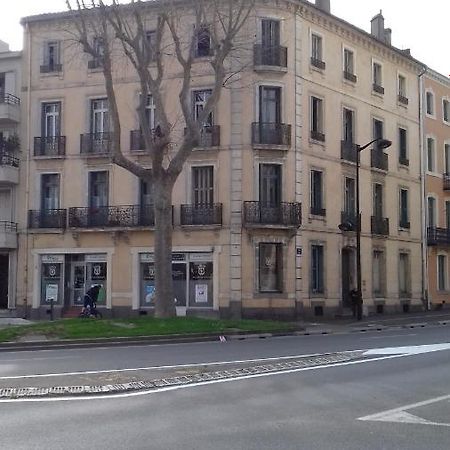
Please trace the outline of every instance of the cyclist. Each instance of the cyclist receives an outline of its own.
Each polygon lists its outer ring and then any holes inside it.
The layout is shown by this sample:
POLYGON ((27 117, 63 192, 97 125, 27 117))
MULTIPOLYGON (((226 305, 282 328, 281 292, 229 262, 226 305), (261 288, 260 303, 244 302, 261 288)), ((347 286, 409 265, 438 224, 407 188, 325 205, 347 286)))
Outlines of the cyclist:
POLYGON ((101 286, 99 285, 93 285, 86 293, 84 296, 84 306, 82 311, 83 313, 87 311, 87 310, 92 311, 95 307, 97 300, 99 292, 101 286))

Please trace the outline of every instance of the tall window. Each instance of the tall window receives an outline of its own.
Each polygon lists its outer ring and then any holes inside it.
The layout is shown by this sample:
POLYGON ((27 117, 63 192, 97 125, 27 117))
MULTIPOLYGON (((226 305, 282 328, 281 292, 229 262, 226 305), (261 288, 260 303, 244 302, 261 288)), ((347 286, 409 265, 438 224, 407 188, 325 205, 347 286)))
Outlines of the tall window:
POLYGON ((89 207, 94 208, 104 207, 109 205, 109 192, 108 171, 94 171, 89 173, 89 207))
POLYGON ((344 74, 353 75, 354 75, 355 71, 354 64, 354 52, 346 48, 344 50, 344 74))
POLYGON ((311 245, 311 274, 310 286, 312 294, 324 294, 324 247, 321 245, 311 245))
MULTIPOLYGON (((374 119, 373 122, 373 139, 378 139, 383 138, 383 122, 377 119, 374 119)), ((375 147, 377 147, 377 143, 375 143, 375 147)))
POLYGON ((276 243, 260 243, 258 248, 259 252, 259 291, 268 293, 273 292, 282 292, 283 275, 283 265, 282 244, 276 243))
POLYGON ((211 34, 209 25, 203 24, 199 28, 196 32, 196 40, 195 57, 204 57, 211 56, 212 54, 211 34))
POLYGON ((354 113, 351 109, 344 108, 343 111, 343 140, 348 143, 354 143, 355 139, 354 132, 354 113))
POLYGON ((88 62, 88 68, 93 69, 100 68, 103 64, 104 57, 105 51, 105 45, 104 41, 102 37, 94 37, 93 43, 93 47, 95 55, 93 59, 88 62))
POLYGON ((427 202, 427 213, 428 227, 432 228, 436 227, 436 201, 434 197, 428 197, 427 202))
POLYGON ((399 194, 399 226, 402 228, 409 228, 410 226, 409 220, 408 201, 408 190, 406 189, 400 189, 399 194))
POLYGON ((409 163, 408 159, 407 142, 407 130, 403 128, 399 128, 398 130, 399 134, 399 163, 404 165, 408 165, 409 163))
POLYGON ((259 86, 259 123, 281 123, 281 87, 265 86, 259 86))
POLYGON ((400 296, 410 295, 410 271, 409 254, 403 252, 399 254, 399 292, 400 296))
POLYGON ((446 229, 449 230, 450 230, 450 201, 446 201, 445 203, 445 207, 446 223, 446 229))
POLYGON ((60 135, 60 120, 61 102, 53 102, 51 103, 43 103, 42 106, 41 132, 41 136, 46 138, 55 137, 60 135))
POLYGON ((445 174, 450 175, 450 144, 446 143, 445 145, 444 143, 444 160, 445 170, 445 174))
POLYGON ((110 125, 109 114, 109 109, 108 100, 105 98, 101 99, 91 100, 91 119, 90 130, 92 134, 96 134, 109 132, 110 125))
POLYGON ((375 296, 380 297, 384 295, 384 255, 383 251, 379 250, 374 250, 373 253, 372 269, 373 287, 373 292, 375 296))
MULTIPOLYGON (((194 118, 196 121, 200 119, 200 117, 206 105, 208 99, 211 95, 212 91, 208 89, 209 90, 197 90, 193 92, 193 106, 194 118)), ((208 116, 203 123, 204 126, 209 126, 213 125, 213 116, 212 111, 208 116)))
POLYGON ((383 216, 383 185, 376 182, 373 186, 373 214, 376 218, 381 219, 383 216))
POLYGON ((345 182, 344 205, 344 210, 348 215, 352 215, 356 214, 356 183, 354 178, 345 177, 345 182))
POLYGON ((149 206, 154 204, 154 197, 152 189, 151 183, 147 181, 141 180, 140 183, 140 205, 143 206, 149 206))
POLYGON ((405 98, 407 97, 406 82, 406 78, 402 75, 398 75, 398 95, 401 97, 405 98))
POLYGON ((450 122, 450 101, 447 99, 443 99, 442 103, 443 115, 443 120, 446 122, 450 122))
POLYGON ((259 199, 262 207, 279 207, 282 200, 282 184, 281 165, 275 164, 260 164, 259 169, 259 199))
POLYGON ((427 170, 430 172, 435 172, 436 168, 435 147, 435 141, 434 139, 429 137, 428 139, 427 137, 427 170))
POLYGON ((311 33, 311 57, 316 60, 321 61, 323 60, 322 37, 318 35, 313 33, 312 35, 311 33))
POLYGON ((213 205, 214 201, 214 166, 202 166, 198 167, 192 167, 192 201, 195 206, 209 206, 213 205))
POLYGON ((44 44, 43 66, 41 68, 41 72, 56 72, 61 70, 60 59, 60 43, 57 41, 49 41, 44 44))
POLYGON ((41 210, 47 211, 48 210, 59 209, 60 203, 59 199, 60 183, 60 178, 59 174, 41 174, 41 210))
POLYGON ((156 31, 152 30, 150 31, 146 31, 145 34, 145 40, 147 47, 146 46, 148 53, 148 61, 152 62, 155 61, 156 57, 156 51, 157 49, 155 48, 156 42, 156 31))
POLYGON ((325 140, 324 128, 323 105, 323 100, 317 97, 311 96, 311 138, 316 140, 323 141, 325 140))
POLYGON ((426 93, 426 113, 429 115, 434 115, 434 96, 432 92, 428 91, 426 93))
POLYGON ((261 42, 264 52, 270 52, 278 49, 280 45, 280 23, 278 20, 268 19, 263 19, 261 22, 261 42))
POLYGON ((311 170, 311 214, 316 215, 325 216, 326 212, 324 208, 323 189, 323 172, 318 170, 311 170))
POLYGON ((152 95, 148 95, 147 98, 145 110, 145 114, 147 123, 150 129, 153 130, 155 129, 156 118, 155 117, 156 112, 156 108, 153 97, 152 95))
POLYGON ((383 83, 382 74, 382 67, 380 63, 374 62, 373 65, 373 81, 374 89, 376 89, 376 87, 382 87, 383 83))
POLYGON ((448 278, 447 273, 447 256, 443 255, 438 255, 437 260, 437 270, 438 286, 437 286, 439 291, 446 291, 447 289, 447 282, 448 278))

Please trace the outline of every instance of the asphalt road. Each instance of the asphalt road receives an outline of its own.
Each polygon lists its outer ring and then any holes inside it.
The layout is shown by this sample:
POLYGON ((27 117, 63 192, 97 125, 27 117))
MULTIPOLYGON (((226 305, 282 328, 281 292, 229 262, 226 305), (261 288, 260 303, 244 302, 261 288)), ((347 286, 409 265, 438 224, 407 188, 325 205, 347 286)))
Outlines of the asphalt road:
MULTIPOLYGON (((133 449, 196 450, 359 449, 449 449, 450 443, 450 349, 430 352, 428 346, 423 353, 405 356, 409 352, 404 349, 391 351, 375 350, 364 360, 354 364, 331 365, 269 375, 187 387, 182 389, 102 398, 45 400, 37 402, 0 402, 0 416, 3 426, 0 435, 0 449, 133 449)), ((0 373, 2 386, 22 384, 32 386, 42 379, 60 383, 87 378, 84 374, 61 375, 70 372, 118 370, 182 364, 202 364, 344 351, 450 343, 450 327, 430 327, 367 333, 234 341, 223 343, 207 343, 140 347, 58 350, 0 354, 0 373), (58 376, 34 378, 50 373, 58 376)))

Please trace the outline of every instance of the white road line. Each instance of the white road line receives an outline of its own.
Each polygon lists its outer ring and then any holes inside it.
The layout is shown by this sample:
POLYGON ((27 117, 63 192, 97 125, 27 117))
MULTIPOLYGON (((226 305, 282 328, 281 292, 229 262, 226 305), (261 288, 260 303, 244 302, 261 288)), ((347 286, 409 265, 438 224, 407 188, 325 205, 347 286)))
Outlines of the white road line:
POLYGON ((361 340, 366 340, 392 338, 400 337, 417 336, 417 334, 399 334, 395 335, 391 335, 385 336, 387 335, 380 336, 376 336, 364 338, 361 338, 361 340))

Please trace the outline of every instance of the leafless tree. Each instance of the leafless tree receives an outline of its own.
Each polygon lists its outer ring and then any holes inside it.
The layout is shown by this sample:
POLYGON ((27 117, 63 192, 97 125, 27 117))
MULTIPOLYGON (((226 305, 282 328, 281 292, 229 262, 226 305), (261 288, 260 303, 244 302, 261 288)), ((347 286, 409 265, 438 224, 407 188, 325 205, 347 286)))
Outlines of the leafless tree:
POLYGON ((154 249, 155 271, 155 317, 170 317, 176 315, 172 282, 172 194, 175 183, 193 149, 199 144, 205 123, 218 102, 226 82, 233 79, 235 53, 242 40, 242 33, 254 7, 255 0, 167 0, 119 2, 119 0, 66 0, 67 6, 73 15, 77 42, 81 43, 82 50, 101 63, 109 106, 112 129, 111 161, 149 183, 153 190, 155 219, 155 238, 154 249), (139 122, 145 149, 151 160, 151 168, 147 168, 124 155, 121 148, 120 139, 122 130, 120 108, 117 97, 117 63, 119 53, 133 69, 141 92, 138 110, 139 122), (213 87, 202 111, 195 118, 192 111, 191 82, 195 76, 196 54, 202 39, 207 39, 206 47, 210 49, 208 70, 213 80, 213 87), (171 92, 178 88, 179 113, 185 125, 185 132, 177 134, 162 94, 167 74, 167 66, 176 64, 180 82, 171 84, 171 92), (153 97, 158 125, 153 130, 146 118, 146 105, 149 94, 153 97), (149 22, 154 22, 154 31, 150 39, 148 26, 149 22))

